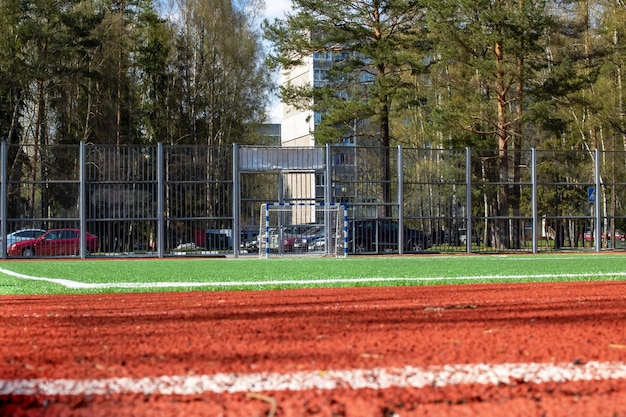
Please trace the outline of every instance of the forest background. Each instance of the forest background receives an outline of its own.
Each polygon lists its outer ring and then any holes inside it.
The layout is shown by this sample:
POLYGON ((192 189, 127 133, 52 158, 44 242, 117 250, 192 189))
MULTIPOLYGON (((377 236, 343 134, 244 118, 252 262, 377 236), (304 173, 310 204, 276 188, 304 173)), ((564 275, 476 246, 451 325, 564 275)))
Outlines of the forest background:
POLYGON ((314 109, 324 115, 315 133, 317 143, 339 142, 363 125, 360 133, 387 146, 485 148, 624 149, 626 138, 622 69, 625 58, 626 6, 618 0, 580 1, 527 0, 397 1, 295 1, 284 19, 262 23, 265 6, 262 0, 177 0, 167 4, 150 0, 1 0, 3 13, 0 19, 0 137, 9 143, 46 144, 87 142, 99 144, 181 143, 206 145, 256 142, 257 125, 268 121, 267 107, 276 91, 274 70, 298 63, 297 57, 321 52, 342 53, 344 59, 324 74, 325 82, 307 91, 281 90, 284 102, 314 109))
MULTIPOLYGON (((626 6, 618 0, 390 0, 346 1, 294 0, 285 16, 274 21, 263 20, 265 5, 261 0, 173 0, 169 3, 149 0, 0 0, 0 139, 11 145, 26 145, 29 150, 11 153, 9 160, 16 189, 29 173, 33 181, 46 180, 45 164, 38 164, 39 146, 85 143, 100 145, 150 144, 227 146, 231 144, 259 144, 259 125, 268 121, 266 109, 276 91, 289 107, 314 110, 320 117, 314 133, 317 144, 346 142, 376 144, 387 150, 399 144, 406 148, 468 148, 493 150, 496 156, 479 166, 475 176, 501 184, 519 184, 522 172, 521 150, 533 148, 584 152, 625 150, 626 134, 622 73, 625 57, 626 6), (332 65, 316 74, 314 86, 275 86, 276 71, 293 69, 309 56, 325 57, 332 65)), ((489 215, 503 218, 520 210, 521 192, 518 185, 501 187, 490 201, 489 215)), ((380 202, 392 203, 389 153, 380 159, 380 202)), ((552 167, 560 173, 565 169, 590 172, 588 164, 564 161, 552 167)), ((505 221, 495 233, 507 242, 505 221)), ((612 157, 614 171, 626 164, 612 157)), ((10 214, 27 212, 10 204, 10 214)), ((35 205, 36 193, 30 192, 31 205, 35 205)))

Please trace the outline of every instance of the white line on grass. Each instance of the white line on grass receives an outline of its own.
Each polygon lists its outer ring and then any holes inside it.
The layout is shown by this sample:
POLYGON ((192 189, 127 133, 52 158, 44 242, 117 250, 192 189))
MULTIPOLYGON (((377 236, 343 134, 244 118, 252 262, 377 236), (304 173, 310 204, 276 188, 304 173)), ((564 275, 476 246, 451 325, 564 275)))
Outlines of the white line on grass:
POLYGON ((330 390, 342 388, 367 389, 444 387, 453 385, 478 384, 497 386, 501 384, 524 383, 536 384, 552 382, 616 380, 626 378, 626 362, 589 362, 585 364, 518 363, 492 364, 455 364, 422 368, 409 366, 398 368, 386 368, 339 370, 322 370, 288 373, 263 372, 246 374, 238 373, 220 373, 212 375, 163 376, 159 377, 90 379, 81 380, 67 379, 38 379, 0 380, 0 395, 70 395, 74 396, 124 394, 196 395, 206 393, 231 393, 277 391, 299 391, 315 389, 330 390))
POLYGON ((336 278, 296 280, 252 281, 200 282, 138 282, 102 283, 86 283, 65 279, 52 278, 31 276, 0 268, 0 273, 17 278, 28 280, 41 281, 57 284, 69 289, 109 289, 176 288, 182 287, 186 288, 201 287, 252 287, 284 285, 312 285, 354 283, 369 283, 395 281, 402 282, 460 281, 485 280, 494 280, 555 279, 564 278, 568 279, 595 278, 621 278, 626 277, 626 272, 592 273, 539 274, 511 275, 492 275, 447 277, 443 276, 437 277, 380 277, 358 278, 336 278))

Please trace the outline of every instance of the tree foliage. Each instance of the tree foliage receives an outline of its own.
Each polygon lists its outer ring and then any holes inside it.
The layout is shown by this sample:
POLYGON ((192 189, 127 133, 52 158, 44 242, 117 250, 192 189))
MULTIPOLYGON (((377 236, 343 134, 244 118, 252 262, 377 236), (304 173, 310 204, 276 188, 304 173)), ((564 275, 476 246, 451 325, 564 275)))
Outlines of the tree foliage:
MULTIPOLYGON (((68 156, 67 147, 47 145, 75 145, 81 141, 99 146, 114 145, 108 158, 98 162, 96 181, 103 181, 120 196, 130 193, 121 182, 135 182, 134 172, 123 167, 121 146, 129 144, 191 144, 226 145, 246 142, 252 128, 263 121, 270 83, 259 31, 258 14, 263 5, 255 0, 241 1, 234 5, 224 0, 180 0, 169 17, 155 8, 163 3, 149 0, 0 0, 3 12, 0 18, 0 139, 19 146, 9 147, 9 217, 45 218, 50 211, 67 215, 77 207, 77 192, 60 184, 39 189, 31 184, 76 172, 77 158, 68 156)), ((204 178, 212 183, 203 191, 205 198, 183 203, 217 213, 221 199, 229 197, 214 180, 232 171, 226 159, 214 150, 200 157, 205 168, 204 178)), ((92 205, 122 207, 119 201, 105 201, 108 194, 97 188, 90 197, 92 205)))
POLYGON ((241 2, 234 6, 226 1, 180 1, 169 20, 157 13, 154 0, 52 0, 30 1, 0 0, 3 12, 0 22, 0 89, 3 93, 0 100, 1 135, 4 140, 34 144, 76 143, 82 141, 104 144, 154 143, 231 143, 245 139, 247 126, 264 121, 264 110, 270 85, 256 19, 261 3, 241 2))
MULTIPOLYGON (((285 86, 282 92, 285 102, 307 107, 321 115, 313 133, 319 142, 338 142, 348 135, 376 127, 370 134, 384 147, 388 147, 393 139, 404 146, 469 147, 495 150, 497 156, 475 173, 479 179, 498 184, 484 215, 503 217, 519 214, 522 195, 518 184, 522 176, 520 152, 531 148, 562 149, 622 148, 626 142, 622 77, 624 24, 622 3, 609 0, 590 2, 538 0, 451 0, 334 2, 330 4, 313 1, 293 1, 294 12, 268 28, 267 35, 274 47, 273 62, 287 70, 303 63, 303 57, 328 52, 341 54, 315 88, 285 86)), ((509 234, 519 235, 518 226, 503 222, 494 228, 496 244, 504 246, 511 241, 509 234)))
MULTIPOLYGON (((425 69, 425 55, 429 49, 425 36, 425 16, 422 4, 412 0, 367 0, 349 1, 295 0, 293 4, 295 12, 271 24, 266 24, 266 35, 273 45, 272 62, 287 71, 302 64, 305 58, 311 56, 324 57, 327 64, 317 85, 281 85, 283 97, 292 102, 310 104, 313 110, 322 116, 314 131, 317 144, 336 142, 342 138, 351 137, 353 142, 364 145, 379 144, 383 151, 380 160, 381 184, 380 203, 388 203, 392 200, 389 180, 391 175, 389 148, 391 144, 390 122, 396 109, 416 100, 419 94, 406 79, 407 74, 422 73, 425 69)), ((384 206, 383 211, 389 215, 390 206, 384 206)))
POLYGON ((288 70, 300 65, 305 57, 313 55, 325 56, 329 62, 323 77, 323 81, 314 88, 303 88, 295 85, 283 87, 282 95, 288 100, 295 101, 304 97, 309 100, 313 109, 323 115, 315 133, 317 143, 334 142, 346 136, 362 137, 368 140, 361 143, 379 142, 384 148, 390 145, 389 123, 394 113, 394 104, 400 106, 417 100, 419 94, 406 79, 405 75, 423 72, 425 68, 424 54, 429 50, 425 35, 424 9, 420 3, 415 1, 381 0, 340 1, 328 2, 317 0, 295 0, 293 4, 295 12, 271 24, 266 24, 266 35, 273 46, 272 62, 284 70, 288 70))

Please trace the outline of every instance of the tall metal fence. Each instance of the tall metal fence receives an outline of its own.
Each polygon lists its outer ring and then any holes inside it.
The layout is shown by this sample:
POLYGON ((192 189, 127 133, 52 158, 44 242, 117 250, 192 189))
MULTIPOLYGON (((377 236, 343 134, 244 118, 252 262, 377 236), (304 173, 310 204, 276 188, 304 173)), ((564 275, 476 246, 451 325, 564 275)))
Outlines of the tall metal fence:
MULTIPOLYGON (((504 154, 489 150, 391 148, 329 145, 315 148, 256 147, 235 145, 223 147, 175 145, 116 146, 87 144, 71 145, 15 145, 3 143, 0 149, 0 232, 3 258, 17 253, 6 255, 12 232, 28 229, 77 229, 95 236, 96 248, 82 232, 75 253, 35 253, 34 256, 135 256, 158 257, 189 255, 200 256, 243 256, 255 251, 261 204, 268 202, 305 203, 347 203, 350 221, 373 219, 397 225, 399 232, 410 229, 424 232, 430 238, 425 252, 490 253, 579 250, 592 251, 622 249, 626 227, 626 152, 520 150, 504 154)), ((400 237, 397 248, 368 247, 366 252, 407 253, 400 237)))

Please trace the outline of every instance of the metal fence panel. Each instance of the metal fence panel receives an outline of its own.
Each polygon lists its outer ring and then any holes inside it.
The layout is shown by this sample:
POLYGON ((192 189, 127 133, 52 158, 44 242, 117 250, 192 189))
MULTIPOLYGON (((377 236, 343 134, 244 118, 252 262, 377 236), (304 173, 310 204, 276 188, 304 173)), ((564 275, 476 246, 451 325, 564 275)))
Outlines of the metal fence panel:
POLYGON ((115 254, 148 253, 154 254, 156 247, 157 221, 157 147, 90 145, 86 147, 86 197, 88 201, 86 205, 86 217, 89 230, 98 237, 100 244, 100 251, 109 255, 115 254))
MULTIPOLYGON (((624 247, 626 227, 626 152, 616 151, 605 151, 600 153, 600 173, 602 185, 600 192, 593 194, 593 196, 598 198, 602 212, 600 213, 602 218, 602 224, 598 226, 598 231, 588 227, 585 232, 585 240, 593 241, 596 235, 600 235, 601 243, 603 247, 620 249, 624 247)), ((591 196, 589 188, 587 188, 587 201, 591 196)), ((586 203, 585 207, 590 206, 591 201, 586 203)), ((594 184, 587 187, 595 186, 594 184)))
POLYGON ((571 249, 582 248, 592 249, 593 245, 592 241, 584 238, 587 231, 593 230, 594 218, 593 204, 588 201, 587 194, 589 187, 594 186, 594 157, 590 152, 584 151, 539 150, 537 154, 537 203, 540 226, 540 238, 547 249, 571 249))
MULTIPOLYGON (((626 224, 626 152, 619 151, 510 150, 503 154, 493 150, 430 149, 363 147, 336 145, 319 148, 289 148, 220 146, 104 145, 18 145, 2 144, 1 229, 7 234, 28 229, 82 229, 96 237, 97 248, 83 236, 87 255, 112 256, 237 255, 248 250, 254 254, 261 204, 268 202, 303 203, 347 203, 352 229, 375 225, 365 249, 369 252, 402 253, 417 249, 433 252, 527 252, 561 250, 610 250, 624 247, 626 224), (429 240, 426 249, 414 244, 420 232, 429 240)), ((74 239, 56 252, 39 251, 38 256, 78 256, 74 239)), ((293 218, 292 222, 309 223, 315 219, 293 218)), ((357 251, 354 231, 350 250, 357 251)))
MULTIPOLYGON (((31 236, 41 236, 38 230, 63 229, 79 230, 79 171, 78 146, 60 145, 39 145, 6 145, 6 154, 2 159, 8 165, 2 169, 6 174, 5 183, 6 195, 2 196, 6 210, 3 227, 8 235, 1 243, 5 250, 13 243, 31 236)), ((77 239, 57 239, 39 247, 36 254, 33 247, 16 247, 13 255, 20 255, 24 253, 42 255, 48 254, 73 255, 78 253, 77 239)))
POLYGON ((471 212, 473 218, 472 236, 479 244, 480 250, 489 251, 513 250, 526 251, 532 250, 532 224, 533 218, 531 202, 531 150, 511 150, 503 154, 495 150, 470 150, 471 167, 469 167, 472 178, 471 199, 472 203, 471 212))
POLYGON ((405 224, 411 227, 425 231, 430 234, 431 243, 435 249, 451 252, 464 252, 467 217, 466 184, 465 177, 466 154, 464 150, 424 149, 412 149, 403 149, 403 164, 404 210, 405 224))
POLYGON ((233 161, 231 147, 189 146, 168 146, 165 150, 165 214, 165 253, 178 254, 215 254, 233 251, 233 215, 232 211, 233 191, 232 167, 233 161))

